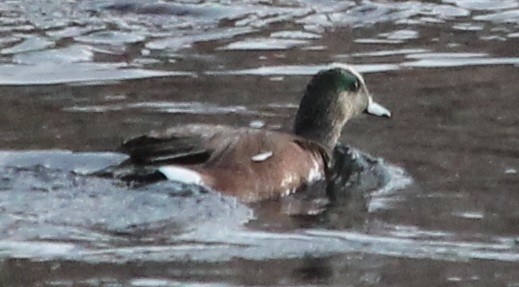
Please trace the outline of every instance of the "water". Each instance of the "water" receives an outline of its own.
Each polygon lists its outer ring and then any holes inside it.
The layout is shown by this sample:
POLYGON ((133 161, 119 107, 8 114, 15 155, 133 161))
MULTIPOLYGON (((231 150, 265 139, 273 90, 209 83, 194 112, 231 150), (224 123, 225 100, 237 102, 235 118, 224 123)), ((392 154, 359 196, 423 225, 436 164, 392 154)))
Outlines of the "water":
POLYGON ((239 286, 243 285, 296 286, 409 286, 426 285, 519 286, 519 174, 519 107, 518 0, 460 0, 391 2, 385 1, 126 1, 46 1, 6 1, 0 4, 0 196, 0 286, 239 286), (353 194, 339 196, 322 211, 322 197, 304 201, 296 197, 250 205, 214 193, 166 182, 131 188, 120 182, 89 177, 84 174, 120 161, 126 157, 113 151, 124 138, 159 128, 191 122, 216 123, 284 130, 289 129, 305 85, 312 74, 333 62, 353 63, 365 76, 370 92, 394 113, 390 121, 365 117, 349 122, 341 141, 381 160, 349 186, 353 194))

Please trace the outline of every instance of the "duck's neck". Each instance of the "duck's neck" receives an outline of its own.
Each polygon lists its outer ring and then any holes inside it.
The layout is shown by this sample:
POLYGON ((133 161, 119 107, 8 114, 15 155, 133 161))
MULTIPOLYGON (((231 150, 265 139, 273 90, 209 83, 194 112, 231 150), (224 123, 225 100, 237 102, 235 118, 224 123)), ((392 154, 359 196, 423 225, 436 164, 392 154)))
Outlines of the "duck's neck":
POLYGON ((332 117, 329 112, 321 107, 317 107, 315 105, 304 107, 299 109, 295 119, 293 130, 294 134, 313 141, 326 148, 327 152, 331 153, 335 147, 341 134, 345 121, 338 119, 332 117))
POLYGON ((337 94, 339 89, 337 81, 333 78, 329 79, 314 78, 307 86, 305 93, 301 99, 294 123, 293 132, 297 135, 313 141, 324 147, 330 155, 336 145, 346 121, 350 118, 351 110, 347 108, 349 105, 343 101, 351 97, 337 94))

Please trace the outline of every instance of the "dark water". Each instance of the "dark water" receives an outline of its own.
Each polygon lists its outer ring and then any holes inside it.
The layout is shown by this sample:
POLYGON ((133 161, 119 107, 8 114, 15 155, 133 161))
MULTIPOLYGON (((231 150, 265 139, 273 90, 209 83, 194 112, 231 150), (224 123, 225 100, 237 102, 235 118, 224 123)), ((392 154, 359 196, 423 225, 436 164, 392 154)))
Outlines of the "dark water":
POLYGON ((5 1, 0 4, 0 215, 0 286, 239 286, 243 285, 298 286, 519 286, 519 4, 518 0, 366 1, 110 1, 5 1), (363 74, 374 96, 394 113, 388 121, 365 117, 351 121, 345 129, 342 141, 383 160, 384 184, 375 188, 361 180, 353 187, 365 193, 341 197, 319 215, 289 215, 290 211, 304 209, 305 201, 272 201, 247 207, 234 199, 170 183, 131 188, 117 182, 83 176, 87 172, 121 161, 125 156, 112 152, 122 139, 157 128, 191 122, 265 126, 274 129, 289 129, 306 82, 313 73, 332 62, 351 63, 363 74))

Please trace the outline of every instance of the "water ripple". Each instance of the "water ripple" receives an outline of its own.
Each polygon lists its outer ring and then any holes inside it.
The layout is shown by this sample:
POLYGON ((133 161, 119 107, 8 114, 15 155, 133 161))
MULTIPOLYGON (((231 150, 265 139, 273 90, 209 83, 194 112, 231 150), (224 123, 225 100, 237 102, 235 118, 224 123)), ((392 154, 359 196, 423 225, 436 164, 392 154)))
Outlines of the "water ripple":
POLYGON ((118 111, 132 109, 139 109, 155 113, 156 112, 179 114, 227 114, 231 113, 235 114, 252 115, 273 116, 276 114, 252 110, 244 106, 239 105, 231 106, 232 105, 225 106, 221 106, 204 102, 140 102, 138 103, 110 104, 106 105, 84 106, 77 106, 65 108, 64 111, 75 112, 92 112, 97 113, 111 111, 118 111))
POLYGON ((105 83, 108 81, 117 81, 155 77, 188 76, 192 76, 192 73, 186 72, 162 71, 156 71, 144 69, 138 69, 129 67, 125 64, 111 63, 77 63, 69 65, 65 65, 57 63, 47 63, 49 64, 26 65, 0 65, 0 85, 41 85, 71 83, 79 83, 91 85, 97 83, 105 83))
MULTIPOLYGON (((352 251, 364 243, 343 241, 338 244, 330 244, 338 240, 307 231, 297 231, 289 233, 274 233, 250 230, 242 225, 254 217, 250 208, 240 203, 234 198, 169 182, 162 182, 141 187, 129 188, 120 182, 81 175, 124 160, 125 155, 106 153, 73 153, 65 151, 33 151, 29 152, 0 152, 0 168, 3 175, 0 184, 0 208, 4 216, 0 218, 0 258, 29 258, 43 260, 50 260, 58 258, 91 262, 122 262, 139 260, 152 261, 193 261, 221 262, 234 258, 257 259, 302 257, 310 252, 316 256, 325 256, 332 253, 352 251)), ((401 181, 397 175, 389 181, 401 181)), ((391 189, 399 184, 393 183, 391 189)))
MULTIPOLYGON (((0 52, 2 65, 0 77, 6 85, 39 84, 49 84, 91 81, 120 80, 172 75, 158 70, 176 70, 183 62, 169 61, 166 68, 161 58, 172 56, 167 53, 197 50, 200 43, 213 43, 202 47, 217 52, 269 51, 273 50, 290 52, 297 49, 316 52, 329 49, 328 44, 319 42, 328 27, 351 27, 357 29, 380 23, 390 22, 407 24, 407 27, 366 37, 355 37, 349 41, 367 47, 383 45, 408 45, 424 38, 421 28, 425 25, 439 25, 452 19, 461 19, 449 28, 457 31, 480 32, 479 39, 504 41, 517 38, 515 31, 518 21, 517 1, 507 0, 497 2, 486 0, 475 1, 459 0, 447 0, 440 3, 407 1, 390 3, 385 1, 371 0, 358 3, 353 1, 277 1, 277 5, 266 5, 261 1, 246 1, 239 5, 232 5, 223 1, 205 1, 179 4, 160 1, 115 1, 107 0, 85 1, 51 1, 41 2, 32 0, 18 3, 10 2, 1 6, 0 29, 0 52), (70 67, 73 76, 64 75, 58 66, 40 66, 36 64, 52 61, 96 63, 105 60, 118 63, 133 62, 140 66, 140 70, 114 69, 92 75, 92 65, 86 68, 86 76, 73 72, 83 66, 70 67), (153 55, 149 58, 140 58, 140 51, 135 51, 135 45, 142 45, 153 55), (271 29, 278 23, 284 23, 281 27, 292 27, 279 30, 271 29), (15 72, 7 74, 6 70, 11 69, 10 63, 15 64, 15 72), (496 24, 507 25, 486 30, 487 26, 496 24), (49 76, 38 71, 44 69, 49 70, 49 76), (83 51, 77 51, 79 45, 85 46, 83 51), (32 67, 21 66, 29 63, 36 65, 32 67), (19 70, 22 76, 16 76, 19 70)), ((440 67, 451 66, 517 64, 516 58, 490 58, 471 61, 447 60, 442 64, 435 64, 425 60, 403 63, 401 67, 440 67)), ((275 74, 259 69, 236 71, 253 75, 265 73, 275 74)), ((388 63, 385 67, 379 66, 378 72, 398 69, 393 63, 388 63)), ((107 64, 100 63, 95 70, 102 70, 107 64)), ((291 62, 283 70, 290 70, 291 62)), ((307 73, 295 70, 293 74, 307 73)), ((227 61, 221 52, 222 62, 227 61)))

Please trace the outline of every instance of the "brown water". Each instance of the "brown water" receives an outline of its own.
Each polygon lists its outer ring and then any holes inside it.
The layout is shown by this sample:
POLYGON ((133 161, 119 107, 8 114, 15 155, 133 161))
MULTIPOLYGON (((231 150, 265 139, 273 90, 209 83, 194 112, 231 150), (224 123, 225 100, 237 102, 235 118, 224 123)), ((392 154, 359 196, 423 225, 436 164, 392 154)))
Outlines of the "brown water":
POLYGON ((239 286, 243 285, 312 286, 519 286, 519 0, 369 1, 147 1, 48 1, 7 1, 0 3, 0 188, 0 286, 239 286), (365 76, 369 89, 395 115, 387 121, 365 117, 349 122, 341 141, 384 160, 385 186, 374 190, 357 183, 365 195, 340 198, 318 216, 286 216, 286 203, 274 201, 247 207, 232 199, 167 182, 131 190, 112 181, 87 177, 81 174, 121 161, 125 156, 111 152, 126 137, 175 124, 202 122, 242 125, 264 123, 267 128, 288 129, 307 80, 312 74, 333 61, 354 64, 365 76))

